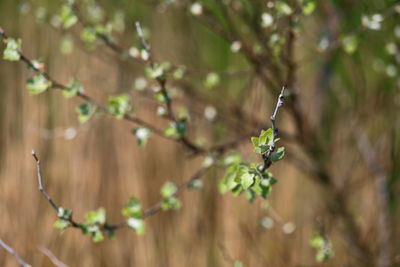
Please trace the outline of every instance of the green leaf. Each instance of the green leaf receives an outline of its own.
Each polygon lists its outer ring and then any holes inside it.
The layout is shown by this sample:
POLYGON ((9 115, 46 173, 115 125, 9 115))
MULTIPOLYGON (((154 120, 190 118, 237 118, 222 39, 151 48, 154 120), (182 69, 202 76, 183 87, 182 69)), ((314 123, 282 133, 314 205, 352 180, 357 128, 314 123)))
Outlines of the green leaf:
POLYGON ((128 202, 124 207, 122 210, 122 214, 125 216, 132 218, 136 218, 138 219, 142 218, 142 210, 140 201, 136 198, 135 197, 131 197, 128 201, 128 202))
POLYGON ((121 94, 123 95, 111 96, 108 99, 108 105, 107 107, 108 111, 118 119, 122 119, 126 113, 130 111, 131 109, 131 104, 129 96, 125 94, 121 94))
POLYGON ((169 210, 171 209, 176 210, 180 208, 181 207, 181 203, 177 198, 173 197, 171 197, 163 199, 161 206, 163 210, 169 210))
POLYGON ((276 1, 275 6, 278 13, 278 14, 283 15, 288 15, 292 14, 293 10, 288 4, 283 1, 276 1))
POLYGON ((97 224, 104 224, 106 220, 106 213, 104 208, 100 208, 96 211, 93 211, 89 212, 85 215, 87 220, 87 222, 97 224))
POLYGON ((233 153, 231 154, 230 154, 224 158, 223 163, 225 166, 229 166, 235 164, 239 164, 241 160, 241 155, 237 153, 233 153))
POLYGON ((54 227, 61 230, 61 232, 65 232, 63 231, 70 226, 70 222, 66 220, 62 219, 58 219, 54 224, 53 227, 54 227))
POLYGON ((3 59, 11 61, 18 61, 20 58, 20 54, 22 43, 21 39, 17 39, 17 40, 12 38, 8 38, 4 41, 6 42, 6 47, 3 53, 3 59))
POLYGON ((76 24, 78 20, 75 14, 71 5, 69 4, 64 4, 61 8, 60 18, 63 24, 64 29, 67 29, 71 27, 76 24))
POLYGON ((63 91, 63 93, 64 97, 69 98, 76 96, 79 93, 77 92, 82 93, 84 90, 82 85, 79 81, 75 80, 67 84, 67 89, 63 91))
POLYGON ((248 188, 245 192, 246 198, 251 204, 255 199, 256 198, 256 194, 253 190, 249 189, 248 188))
POLYGON ((58 210, 57 214, 59 218, 70 219, 72 215, 72 210, 63 208, 64 207, 59 207, 58 210))
POLYGON ((76 108, 76 112, 78 113, 78 118, 80 123, 84 123, 88 121, 96 111, 96 106, 88 102, 87 102, 80 105, 76 108))
POLYGON ((241 261, 237 260, 235 260, 233 264, 233 267, 245 267, 245 266, 241 261))
POLYGON ((100 242, 104 240, 104 238, 103 234, 99 228, 95 231, 91 232, 93 242, 100 242))
POLYGON ((151 133, 151 131, 146 127, 140 127, 135 129, 131 132, 136 136, 137 142, 137 143, 140 147, 144 147, 147 143, 149 137, 151 133))
POLYGON ((97 34, 95 28, 91 26, 88 26, 83 29, 81 33, 81 37, 82 41, 88 45, 92 45, 95 42, 97 34))
POLYGON ((177 187, 174 183, 167 181, 162 187, 160 191, 161 194, 163 198, 169 198, 173 196, 177 191, 178 188, 177 187))
POLYGON ((212 72, 207 75, 205 80, 204 82, 204 86, 208 88, 212 88, 216 86, 220 83, 220 78, 218 74, 213 72, 212 72))
POLYGON ((273 133, 272 128, 270 128, 266 130, 262 130, 259 137, 259 145, 271 145, 271 144, 273 137, 273 133))
POLYGON ((127 225, 134 230, 139 235, 144 235, 145 233, 145 224, 143 219, 133 218, 129 218, 127 221, 127 225))
POLYGON ((26 85, 27 83, 27 86, 29 94, 34 95, 40 94, 41 93, 45 91, 50 87, 51 87, 52 83, 46 79, 43 75, 39 74, 37 74, 28 79, 26 85))
POLYGON ((173 137, 171 138, 179 139, 183 137, 186 132, 187 128, 186 127, 186 119, 182 119, 176 122, 171 122, 169 126, 164 130, 164 135, 168 137, 173 137))
POLYGON ((196 179, 194 180, 190 183, 189 183, 188 187, 189 189, 193 189, 198 190, 203 188, 203 183, 200 179, 196 179))
POLYGON ((154 94, 154 96, 158 103, 162 104, 166 103, 170 101, 169 97, 162 92, 158 92, 154 94))
POLYGON ((244 190, 246 190, 253 184, 254 180, 254 175, 249 173, 250 172, 246 172, 242 174, 240 178, 241 182, 240 182, 244 190))
POLYGON ((259 143, 259 138, 257 137, 251 137, 251 141, 253 145, 254 149, 258 149, 259 143))
POLYGON ((303 13, 306 15, 311 15, 314 11, 316 8, 316 1, 314 0, 305 0, 303 4, 303 13))
POLYGON ((276 162, 280 160, 284 157, 285 151, 284 147, 279 147, 276 151, 272 153, 270 158, 272 162, 276 162))
POLYGON ((316 249, 316 253, 315 257, 316 261, 321 262, 325 261, 329 259, 334 255, 331 243, 329 240, 318 233, 314 233, 311 238, 310 243, 311 246, 315 249, 316 249))
POLYGON ((353 54, 357 49, 358 45, 358 41, 357 36, 353 35, 347 35, 342 38, 343 49, 344 49, 346 53, 351 54, 353 54))
POLYGON ((155 63, 153 67, 150 66, 146 67, 145 72, 148 77, 152 79, 157 79, 166 77, 165 76, 164 69, 162 65, 156 64, 155 63))

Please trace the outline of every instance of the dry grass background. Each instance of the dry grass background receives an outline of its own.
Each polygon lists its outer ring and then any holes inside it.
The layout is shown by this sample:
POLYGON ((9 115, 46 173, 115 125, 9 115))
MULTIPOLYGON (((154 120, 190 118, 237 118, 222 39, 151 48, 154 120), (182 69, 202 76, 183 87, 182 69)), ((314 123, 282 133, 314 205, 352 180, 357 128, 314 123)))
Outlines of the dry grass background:
MULTIPOLYGON (((146 236, 139 236, 126 229, 117 232, 116 240, 109 240, 96 244, 77 230, 69 229, 63 234, 52 227, 57 216, 37 191, 36 170, 30 151, 36 149, 41 159, 47 191, 59 205, 73 209, 75 219, 82 220, 85 212, 102 207, 106 208, 108 221, 115 222, 122 220, 120 209, 131 195, 137 196, 146 208, 160 200, 159 189, 166 180, 178 182, 188 178, 201 163, 201 158, 188 158, 180 145, 153 136, 145 149, 140 149, 131 133, 132 125, 106 116, 98 116, 85 125, 78 125, 75 110, 78 100, 67 100, 58 92, 50 92, 34 97, 27 95, 24 82, 28 74, 23 65, 1 60, 0 65, 0 237, 19 252, 23 258, 34 266, 53 266, 49 259, 40 252, 38 247, 48 248, 61 260, 71 266, 232 266, 228 258, 239 259, 248 266, 315 266, 313 249, 308 244, 318 216, 325 217, 332 228, 340 223, 327 215, 323 203, 324 191, 285 159, 271 169, 279 180, 270 198, 270 205, 277 214, 261 209, 261 201, 250 204, 242 197, 220 196, 216 185, 223 172, 219 170, 211 170, 204 180, 204 189, 200 191, 185 191, 181 198, 183 205, 182 210, 159 213, 146 221, 146 236), (265 216, 280 217, 282 221, 269 230, 260 227, 260 218, 265 216), (77 136, 70 140, 55 135, 71 127, 77 130, 77 136), (296 228, 292 235, 282 232, 282 223, 293 222, 296 228)), ((47 62, 47 70, 58 80, 66 82, 73 76, 79 77, 88 93, 104 102, 110 93, 127 92, 133 95, 138 114, 160 126, 165 126, 165 122, 154 116, 156 105, 151 101, 138 97, 132 88, 133 80, 142 74, 142 68, 115 59, 106 48, 102 47, 96 52, 89 54, 77 48, 70 56, 61 55, 58 48, 59 33, 44 24, 36 24, 31 16, 18 15, 16 1, 4 1, 0 2, 0 25, 12 35, 22 37, 24 52, 34 58, 40 57, 47 62)), ((173 25, 180 19, 154 13, 152 19, 159 22, 152 34, 154 50, 160 58, 165 57, 173 61, 195 62, 196 56, 189 57, 181 43, 191 42, 183 26, 180 32, 173 25)), ((368 182, 355 196, 354 206, 358 220, 364 231, 366 240, 374 238, 374 196, 368 182), (361 202, 356 199, 371 200, 361 202)), ((335 249, 334 259, 323 266, 343 266, 348 260, 348 253, 341 235, 334 230, 330 233, 335 249)), ((213 133, 212 125, 199 118, 193 121, 190 131, 191 136, 203 136, 212 141, 220 141, 218 134, 213 133)), ((258 88, 244 103, 250 109, 263 97, 256 116, 268 113, 274 101, 263 95, 258 88)), ((0 250, 0 265, 6 267, 17 266, 14 258, 0 250)), ((366 174, 357 155, 349 153, 354 163, 352 171, 362 176, 366 174)), ((250 150, 250 140, 240 148, 246 158, 257 159, 250 150)), ((291 122, 283 119, 281 128, 292 129, 291 122)), ((303 71, 307 77, 313 67, 307 65, 303 71)), ((334 139, 340 144, 343 131, 334 139)), ((316 115, 310 107, 309 114, 311 119, 316 115)), ((311 98, 313 92, 305 92, 305 96, 311 98)), ((306 77, 302 82, 307 85, 306 77)))

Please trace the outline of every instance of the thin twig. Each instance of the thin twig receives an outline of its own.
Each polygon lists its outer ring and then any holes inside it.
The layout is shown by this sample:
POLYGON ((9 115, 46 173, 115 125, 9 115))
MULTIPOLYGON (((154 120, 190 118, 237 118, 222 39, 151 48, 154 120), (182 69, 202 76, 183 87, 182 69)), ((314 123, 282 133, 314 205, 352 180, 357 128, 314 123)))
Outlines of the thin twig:
POLYGON ((271 156, 272 154, 275 150, 275 143, 279 133, 278 134, 278 129, 276 126, 276 117, 280 108, 283 104, 285 87, 283 87, 279 96, 278 99, 275 109, 271 117, 270 118, 271 122, 272 134, 271 146, 270 144, 268 151, 264 154, 262 156, 264 163, 260 170, 262 172, 264 172, 271 164, 271 156))
MULTIPOLYGON (((26 267, 31 267, 31 265, 30 265, 23 260, 16 252, 14 249, 9 246, 1 239, 0 240, 0 246, 4 248, 9 254, 13 255, 21 266, 26 267)), ((1 29, 0 27, 0 31, 1 33, 1 29)))
POLYGON ((67 265, 61 261, 49 250, 48 249, 43 247, 39 247, 39 250, 48 257, 55 266, 60 267, 68 267, 68 265, 67 265))
MULTIPOLYGON (((37 172, 37 177, 39 189, 40 192, 43 196, 49 203, 58 215, 60 208, 53 200, 48 194, 43 186, 40 161, 35 151, 33 149, 32 151, 32 155, 36 162, 37 172)), ((72 219, 72 215, 69 217, 62 217, 61 219, 68 221, 71 225, 71 226, 76 228, 80 228, 80 224, 72 219)))

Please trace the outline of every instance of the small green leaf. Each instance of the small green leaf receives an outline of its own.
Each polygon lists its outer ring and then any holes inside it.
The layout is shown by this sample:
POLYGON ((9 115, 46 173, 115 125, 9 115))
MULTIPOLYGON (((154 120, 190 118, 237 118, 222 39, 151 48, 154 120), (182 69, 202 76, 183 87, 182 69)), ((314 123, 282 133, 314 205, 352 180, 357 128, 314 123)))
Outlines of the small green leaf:
POLYGON ((241 155, 237 153, 233 153, 231 154, 230 154, 224 158, 223 163, 225 166, 229 166, 235 164, 239 164, 241 160, 241 155))
POLYGON ((129 218, 127 221, 127 225, 131 228, 135 230, 135 232, 139 235, 143 235, 145 232, 145 227, 144 220, 135 218, 129 218))
POLYGON ((117 119, 121 119, 123 118, 125 114, 131 110, 131 104, 129 96, 125 94, 121 94, 123 95, 111 96, 108 99, 108 106, 107 106, 109 113, 113 114, 117 119))
POLYGON ((181 207, 181 203, 177 198, 173 197, 171 197, 163 199, 161 206, 163 210, 169 210, 171 209, 176 210, 180 208, 181 207))
POLYGON ((280 160, 284 157, 285 151, 284 147, 279 147, 276 151, 272 153, 270 158, 272 162, 276 162, 280 160))
POLYGON ((169 198, 173 196, 177 191, 178 188, 177 187, 174 183, 167 181, 162 187, 160 191, 163 198, 169 198))
POLYGON ((17 40, 12 38, 8 38, 4 41, 6 42, 6 47, 3 53, 3 59, 11 61, 18 61, 20 58, 20 54, 22 43, 21 39, 17 39, 17 40))
POLYGON ((162 92, 158 92, 154 94, 154 96, 158 103, 162 104, 166 103, 170 101, 170 98, 162 92))
POLYGON ((190 183, 189 183, 188 187, 189 189, 193 189, 198 190, 203 188, 203 183, 200 179, 196 179, 194 180, 190 183))
POLYGON ((67 84, 67 89, 63 91, 63 93, 64 97, 69 98, 76 96, 79 93, 77 92, 82 93, 84 90, 82 85, 79 81, 75 80, 67 84))
POLYGON ((78 118, 80 123, 84 123, 88 121, 96 111, 96 106, 88 102, 82 104, 77 107, 76 111, 78 114, 78 118))
POLYGON ((88 45, 92 45, 95 42, 97 34, 95 28, 91 26, 88 26, 83 29, 81 33, 81 37, 82 41, 88 45))
POLYGON ((303 13, 306 15, 311 15, 314 11, 316 7, 316 1, 314 0, 305 0, 303 3, 303 13))
POLYGON ((266 130, 262 130, 259 137, 259 145, 271 145, 271 144, 273 137, 273 133, 272 128, 270 128, 266 130))
POLYGON ((69 4, 64 4, 61 8, 60 18, 63 24, 64 29, 67 29, 71 27, 76 24, 78 20, 75 14, 71 5, 69 4))
POLYGON ((140 147, 144 147, 147 143, 149 137, 151 133, 151 131, 146 127, 140 127, 135 129, 131 132, 136 136, 137 142, 137 143, 140 147))
POLYGON ((289 15, 293 13, 293 9, 286 3, 283 1, 277 1, 275 4, 276 9, 278 13, 278 14, 283 15, 289 15))
POLYGON ((87 213, 86 216, 87 222, 97 224, 104 224, 106 220, 106 213, 104 208, 100 208, 96 211, 92 211, 87 213))
POLYGON ((100 242, 104 240, 104 238, 103 234, 100 229, 96 229, 98 230, 91 232, 93 242, 100 242))
POLYGON ((346 53, 351 54, 352 54, 357 50, 358 44, 358 40, 356 36, 354 35, 347 35, 342 38, 343 49, 344 49, 346 53))
POLYGON ((139 235, 144 235, 145 231, 145 224, 143 219, 133 218, 129 218, 127 221, 127 225, 134 230, 139 235))
POLYGON ((36 95, 41 93, 45 91, 50 87, 51 87, 52 83, 46 79, 43 75, 39 74, 33 76, 27 80, 27 86, 29 94, 34 95, 36 95))
POLYGON ((132 218, 136 218, 138 219, 142 218, 142 210, 140 201, 136 198, 135 197, 131 197, 128 201, 128 202, 124 207, 122 210, 122 214, 125 216, 132 218))
POLYGON ((72 215, 72 210, 63 208, 64 207, 59 207, 58 210, 57 214, 59 218, 70 219, 72 215))
POLYGON ((183 137, 186 132, 187 128, 186 127, 186 119, 182 119, 176 122, 171 122, 169 126, 164 130, 164 135, 168 137, 173 137, 171 138, 179 139, 183 137))
POLYGON ((253 184, 254 180, 254 175, 249 173, 250 172, 246 172, 242 174, 240 178, 241 182, 240 182, 244 190, 246 190, 253 184))
POLYGON ((256 198, 256 194, 253 190, 249 189, 248 188, 245 192, 246 198, 251 204, 255 199, 256 198))
POLYGON ((237 260, 235 260, 233 264, 233 267, 245 267, 245 266, 241 261, 237 260))
POLYGON ((205 80, 204 82, 204 86, 208 88, 212 88, 216 86, 220 83, 220 78, 218 74, 213 72, 212 72, 207 75, 205 80))
POLYGON ((62 233, 66 228, 68 228, 70 226, 70 222, 66 220, 62 219, 58 219, 54 224, 53 227, 54 227, 61 230, 62 233))
POLYGON ((153 67, 149 66, 145 69, 145 72, 148 77, 152 79, 155 79, 164 78, 165 75, 163 66, 161 65, 155 64, 153 67))

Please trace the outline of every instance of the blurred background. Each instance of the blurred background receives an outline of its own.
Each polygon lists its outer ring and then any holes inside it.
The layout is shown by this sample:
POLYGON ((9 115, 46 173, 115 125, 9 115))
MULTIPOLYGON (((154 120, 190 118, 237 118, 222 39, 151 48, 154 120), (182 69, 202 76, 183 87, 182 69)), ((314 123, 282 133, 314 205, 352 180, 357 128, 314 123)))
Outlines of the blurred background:
MULTIPOLYGON (((63 1, 40 1, 0 0, 0 26, 12 37, 22 39, 22 52, 32 59, 41 59, 50 75, 65 85, 73 78, 80 80, 87 93, 104 104, 108 96, 123 93, 131 96, 135 114, 163 130, 169 122, 157 115, 158 104, 152 93, 157 84, 145 75, 144 64, 126 57, 136 55, 139 42, 133 22, 140 21, 156 62, 170 62, 185 72, 184 79, 171 79, 167 84, 175 112, 189 114, 188 136, 193 142, 206 146, 225 143, 245 134, 257 133, 267 127, 281 87, 286 85, 290 94, 277 120, 287 154, 285 158, 270 169, 278 181, 266 201, 259 199, 250 204, 244 196, 220 195, 217 184, 224 174, 224 168, 211 168, 204 177, 202 190, 185 190, 179 198, 182 202, 181 210, 160 212, 146 219, 146 235, 139 236, 127 228, 117 231, 115 239, 96 243, 76 229, 68 229, 62 234, 52 226, 58 217, 39 193, 31 150, 35 148, 41 160, 46 190, 59 205, 72 209, 76 220, 82 221, 86 212, 104 206, 110 223, 123 221, 121 209, 132 194, 140 199, 145 209, 160 201, 160 188, 167 180, 178 184, 187 179, 201 166, 205 156, 193 156, 179 143, 152 135, 144 148, 139 147, 131 131, 136 125, 105 115, 97 115, 84 125, 79 123, 75 109, 82 101, 76 98, 66 99, 58 89, 30 97, 24 83, 31 74, 21 62, 0 61, 0 238, 14 249, 32 266, 54 266, 39 248, 47 248, 59 259, 69 266, 234 266, 333 266, 400 266, 399 198, 400 188, 400 7, 398 1, 350 0, 322 1, 308 1, 182 1, 122 0, 76 1, 85 20, 100 24, 111 23, 113 40, 128 54, 117 54, 99 38, 93 42, 81 36, 83 26, 79 23, 64 30, 59 15, 63 1), (325 261, 317 261, 318 246, 312 246, 313 237, 320 237, 327 256, 325 261), (290 6, 293 12, 286 12, 283 4, 290 6)), ((241 154, 244 161, 262 163, 260 156, 252 151, 250 136, 228 149, 241 154)), ((0 266, 17 266, 15 258, 0 249, 0 266)))

